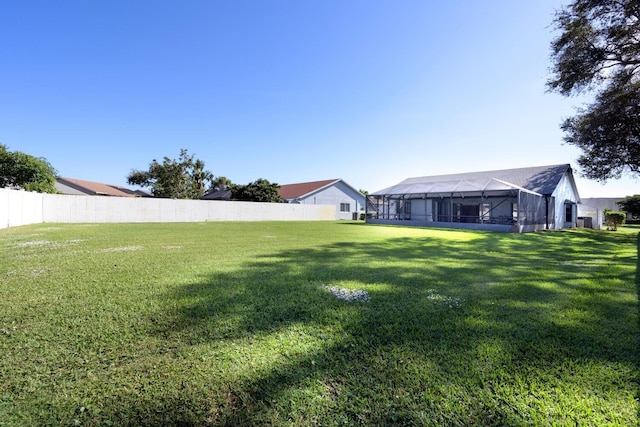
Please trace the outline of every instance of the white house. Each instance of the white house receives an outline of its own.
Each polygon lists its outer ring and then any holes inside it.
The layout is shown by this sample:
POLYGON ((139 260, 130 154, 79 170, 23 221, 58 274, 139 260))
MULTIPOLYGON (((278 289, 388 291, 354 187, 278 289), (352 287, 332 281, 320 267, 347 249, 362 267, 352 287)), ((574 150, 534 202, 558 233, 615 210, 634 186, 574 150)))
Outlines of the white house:
MULTIPOLYGON (((621 207, 616 203, 625 199, 622 197, 618 197, 616 198, 582 198, 579 206, 578 207, 578 218, 583 221, 585 227, 589 227, 597 229, 601 229, 605 219, 604 210, 620 211, 621 207)), ((627 219, 631 219, 631 215, 627 213, 627 219)))
POLYGON ((396 185, 372 193, 367 204, 367 222, 374 223, 429 226, 522 232, 575 227, 577 222, 577 205, 580 200, 570 164, 557 165, 409 178, 396 185))
POLYGON ((336 205, 337 219, 357 219, 361 213, 365 212, 365 197, 362 193, 351 186, 341 179, 331 179, 328 180, 298 183, 283 185, 279 188, 280 196, 289 203, 320 205, 336 205))

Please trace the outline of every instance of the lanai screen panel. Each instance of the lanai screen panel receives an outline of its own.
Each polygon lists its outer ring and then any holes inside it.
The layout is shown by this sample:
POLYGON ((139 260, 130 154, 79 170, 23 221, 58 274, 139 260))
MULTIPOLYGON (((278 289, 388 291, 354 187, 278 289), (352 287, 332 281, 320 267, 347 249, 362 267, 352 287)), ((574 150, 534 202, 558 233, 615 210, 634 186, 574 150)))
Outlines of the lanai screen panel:
POLYGON ((546 224, 547 208, 547 204, 544 197, 533 193, 525 192, 520 192, 520 200, 519 217, 521 226, 522 225, 546 224))
MULTIPOLYGON (((522 225, 545 224, 547 207, 543 196, 499 179, 479 177, 475 179, 464 179, 422 183, 418 182, 402 183, 374 193, 370 196, 373 200, 372 206, 376 206, 372 213, 382 219, 409 219, 408 212, 403 208, 404 204, 401 200, 422 199, 431 199, 452 200, 447 205, 454 202, 460 204, 465 199, 476 199, 479 205, 483 199, 487 200, 497 197, 507 198, 503 203, 510 199, 515 206, 520 205, 514 212, 513 221, 522 225)), ((446 217, 450 217, 449 213, 446 217)))

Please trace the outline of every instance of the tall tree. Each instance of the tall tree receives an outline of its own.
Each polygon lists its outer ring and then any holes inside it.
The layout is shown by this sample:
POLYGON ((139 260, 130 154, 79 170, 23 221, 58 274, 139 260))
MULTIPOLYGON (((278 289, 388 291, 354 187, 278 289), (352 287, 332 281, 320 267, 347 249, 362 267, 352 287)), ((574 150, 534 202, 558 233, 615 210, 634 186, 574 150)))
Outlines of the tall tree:
POLYGON ((578 162, 585 176, 603 182, 611 178, 618 178, 627 173, 640 175, 640 2, 636 0, 574 0, 557 13, 554 22, 555 28, 561 32, 551 43, 552 75, 546 86, 551 90, 567 96, 593 91, 595 96, 591 104, 577 110, 577 114, 565 120, 560 126, 565 132, 565 141, 582 149, 578 162))
POLYGON ((10 152, 5 145, 0 144, 0 188, 9 187, 21 188, 28 191, 32 191, 44 193, 56 193, 55 184, 55 179, 58 173, 49 162, 43 158, 37 158, 31 155, 18 151, 10 152))
POLYGON ((242 185, 232 184, 230 188, 232 192, 232 199, 242 201, 281 203, 286 202, 280 197, 279 190, 279 184, 275 183, 271 183, 265 179, 261 178, 246 185, 242 185))
POLYGON ((150 188, 154 197, 184 199, 199 199, 211 185, 214 177, 210 171, 204 169, 206 164, 201 160, 195 159, 195 155, 189 155, 187 149, 181 149, 179 159, 171 159, 165 156, 162 163, 154 159, 150 164, 148 170, 132 170, 127 179, 129 184, 150 188))

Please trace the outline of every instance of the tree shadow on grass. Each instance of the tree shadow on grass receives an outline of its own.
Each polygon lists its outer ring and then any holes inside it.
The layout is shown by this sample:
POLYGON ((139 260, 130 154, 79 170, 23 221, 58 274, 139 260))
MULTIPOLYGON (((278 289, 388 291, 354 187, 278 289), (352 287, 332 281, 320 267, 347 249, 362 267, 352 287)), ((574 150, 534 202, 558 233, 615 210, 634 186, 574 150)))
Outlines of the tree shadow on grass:
POLYGON ((175 311, 155 320, 155 335, 177 344, 176 363, 192 363, 195 367, 184 371, 209 378, 211 389, 198 391, 183 403, 179 394, 164 400, 154 398, 132 410, 123 423, 242 425, 280 424, 467 425, 525 424, 535 420, 585 421, 593 407, 567 415, 561 413, 562 405, 552 394, 573 387, 597 388, 615 386, 594 380, 590 384, 586 373, 578 372, 582 365, 637 364, 637 342, 623 336, 631 330, 637 334, 638 328, 623 325, 637 314, 635 305, 614 296, 626 288, 602 290, 583 280, 606 270, 606 264, 591 264, 593 252, 609 253, 618 240, 587 234, 578 236, 582 244, 593 244, 594 251, 574 251, 561 233, 527 237, 476 233, 471 242, 436 239, 395 238, 373 243, 339 243, 306 249, 276 251, 249 261, 237 271, 212 272, 164 297, 174 302, 175 311), (370 300, 350 302, 338 298, 329 291, 328 285, 367 291, 370 300), (561 384, 573 374, 580 378, 575 384, 561 384), (576 310, 582 310, 584 315, 562 320, 576 310), (605 302, 595 300, 598 293, 609 295, 605 302), (211 373, 217 366, 223 372, 211 373))

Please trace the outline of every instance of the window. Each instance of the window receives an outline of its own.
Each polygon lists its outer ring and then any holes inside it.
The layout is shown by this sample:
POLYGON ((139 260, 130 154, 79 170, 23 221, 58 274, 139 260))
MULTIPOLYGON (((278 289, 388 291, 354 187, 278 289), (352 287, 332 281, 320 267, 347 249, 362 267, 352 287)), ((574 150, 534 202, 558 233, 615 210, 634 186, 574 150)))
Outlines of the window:
POLYGON ((565 211, 566 221, 567 223, 572 222, 573 222, 573 205, 571 204, 565 204, 565 211))
POLYGON ((350 203, 340 203, 340 212, 350 212, 350 203))
POLYGON ((485 204, 481 204, 481 218, 482 222, 490 220, 491 205, 488 203, 483 203, 485 204))

